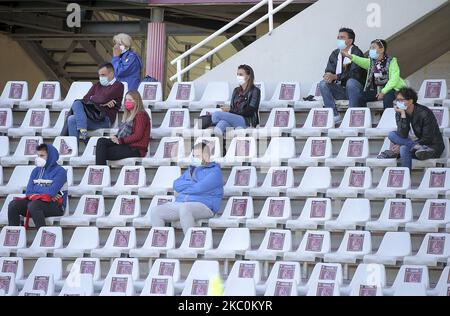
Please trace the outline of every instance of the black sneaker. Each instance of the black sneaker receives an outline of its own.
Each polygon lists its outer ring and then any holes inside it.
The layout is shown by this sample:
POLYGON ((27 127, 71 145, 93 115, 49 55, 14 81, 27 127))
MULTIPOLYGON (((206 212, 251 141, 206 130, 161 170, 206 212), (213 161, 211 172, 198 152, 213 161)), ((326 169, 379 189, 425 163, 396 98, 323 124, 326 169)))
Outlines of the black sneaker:
POLYGON ((435 157, 435 151, 427 146, 421 146, 421 148, 416 151, 415 152, 415 156, 416 156, 418 160, 426 160, 431 159, 435 157))

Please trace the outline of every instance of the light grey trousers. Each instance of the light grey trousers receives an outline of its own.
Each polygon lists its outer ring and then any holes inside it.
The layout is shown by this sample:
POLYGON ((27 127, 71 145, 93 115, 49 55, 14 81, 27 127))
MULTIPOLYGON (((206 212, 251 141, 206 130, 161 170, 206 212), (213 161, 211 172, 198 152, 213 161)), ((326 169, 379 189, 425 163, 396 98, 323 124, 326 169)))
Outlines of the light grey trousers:
POLYGON ((214 213, 205 205, 199 202, 175 202, 171 203, 167 203, 153 208, 150 213, 152 227, 161 227, 165 226, 165 221, 175 221, 179 220, 181 224, 184 233, 186 233, 189 228, 195 226, 195 221, 199 219, 207 219, 213 217, 214 213))

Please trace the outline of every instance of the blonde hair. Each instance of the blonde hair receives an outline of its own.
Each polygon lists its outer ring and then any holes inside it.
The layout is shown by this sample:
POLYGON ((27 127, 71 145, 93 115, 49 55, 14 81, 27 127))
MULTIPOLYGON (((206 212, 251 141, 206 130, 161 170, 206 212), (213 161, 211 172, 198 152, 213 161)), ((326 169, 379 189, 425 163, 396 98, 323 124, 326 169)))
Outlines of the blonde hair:
POLYGON ((124 113, 122 118, 122 122, 128 122, 133 121, 137 113, 144 110, 143 102, 140 93, 136 91, 130 91, 126 94, 130 96, 131 96, 135 103, 135 105, 134 109, 130 111, 124 107, 124 113))
POLYGON ((114 43, 119 45, 123 45, 127 48, 131 48, 132 44, 132 39, 130 35, 123 33, 119 33, 121 34, 118 34, 113 37, 113 41, 114 43))

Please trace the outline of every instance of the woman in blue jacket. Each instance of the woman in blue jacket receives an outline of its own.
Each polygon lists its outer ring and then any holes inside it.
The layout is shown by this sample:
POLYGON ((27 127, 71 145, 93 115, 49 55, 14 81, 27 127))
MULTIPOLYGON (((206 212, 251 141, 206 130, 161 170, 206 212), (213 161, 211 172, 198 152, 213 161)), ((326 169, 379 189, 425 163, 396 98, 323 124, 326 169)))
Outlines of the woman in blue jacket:
POLYGON ((122 33, 117 35, 113 38, 114 43, 113 52, 113 57, 111 62, 114 67, 116 79, 122 82, 127 82, 129 91, 139 90, 138 89, 141 80, 142 62, 139 56, 131 49, 132 43, 132 38, 126 34, 122 33))
POLYGON ((67 173, 65 169, 57 164, 60 155, 54 146, 47 144, 42 144, 37 147, 36 167, 32 172, 26 190, 26 198, 11 201, 8 207, 8 220, 10 226, 20 226, 20 215, 26 216, 28 210, 29 214, 33 220, 37 229, 45 225, 45 217, 63 216, 67 201, 67 191, 62 190, 67 181, 67 173))
POLYGON ((151 210, 151 219, 152 227, 161 227, 165 226, 165 221, 180 221, 184 234, 191 227, 195 226, 195 221, 201 219, 205 219, 213 217, 220 209, 221 202, 223 195, 223 178, 220 166, 216 163, 210 161, 210 146, 206 143, 199 143, 194 146, 192 164, 183 175, 174 181, 174 190, 178 193, 175 202, 162 205, 156 207, 151 210))

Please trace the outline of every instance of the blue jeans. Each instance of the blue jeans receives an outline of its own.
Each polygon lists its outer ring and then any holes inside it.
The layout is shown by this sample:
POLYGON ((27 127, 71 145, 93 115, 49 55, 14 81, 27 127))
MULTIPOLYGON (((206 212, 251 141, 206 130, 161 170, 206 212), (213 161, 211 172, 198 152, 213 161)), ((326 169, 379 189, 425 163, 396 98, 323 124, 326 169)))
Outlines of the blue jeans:
POLYGON ((78 131, 81 129, 90 130, 94 130, 102 128, 110 128, 110 122, 109 117, 105 117, 104 121, 94 121, 88 118, 85 113, 83 103, 80 101, 75 101, 72 106, 72 110, 74 114, 68 117, 68 126, 69 136, 73 136, 78 137, 78 131))
MULTIPOLYGON (((376 97, 377 93, 375 90, 370 90, 363 93, 362 102, 361 107, 365 107, 367 102, 371 102, 378 101, 376 97)), ((384 95, 383 101, 384 109, 393 107, 393 103, 396 98, 395 94, 395 90, 393 90, 384 95)))
POLYGON ((217 134, 223 134, 225 133, 227 128, 230 127, 236 128, 237 127, 243 128, 247 128, 247 125, 245 120, 243 116, 236 114, 227 112, 217 111, 212 113, 212 122, 215 126, 214 132, 217 134))
POLYGON ((337 116, 339 112, 337 112, 335 100, 349 100, 349 107, 359 107, 361 102, 363 85, 360 82, 354 79, 349 79, 344 87, 339 84, 334 82, 329 84, 322 80, 319 85, 324 104, 326 108, 332 108, 334 111, 334 115, 337 116))
POLYGON ((410 170, 412 166, 412 159, 414 156, 413 152, 413 148, 416 144, 416 142, 415 142, 408 137, 409 138, 404 138, 399 135, 396 131, 393 131, 389 133, 388 137, 391 142, 397 145, 400 145, 400 158, 401 166, 404 167, 408 167, 410 170))

